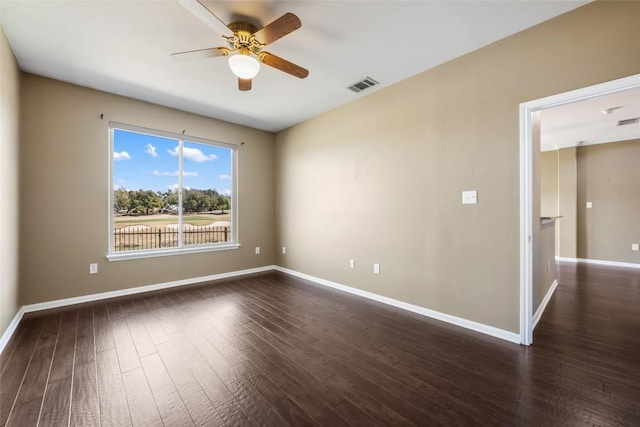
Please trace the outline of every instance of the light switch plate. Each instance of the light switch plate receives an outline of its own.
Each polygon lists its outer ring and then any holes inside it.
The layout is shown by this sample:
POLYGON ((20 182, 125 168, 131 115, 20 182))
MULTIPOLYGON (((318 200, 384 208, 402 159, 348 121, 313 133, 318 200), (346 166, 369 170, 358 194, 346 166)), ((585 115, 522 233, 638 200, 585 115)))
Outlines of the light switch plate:
POLYGON ((473 190, 474 191, 463 191, 462 194, 462 203, 465 204, 477 204, 477 191, 473 190))
POLYGON ((633 244, 632 245, 632 251, 639 251, 640 249, 640 244, 635 243, 633 244))
POLYGON ((592 202, 586 202, 586 208, 588 208, 588 209, 592 208, 593 205, 592 202))

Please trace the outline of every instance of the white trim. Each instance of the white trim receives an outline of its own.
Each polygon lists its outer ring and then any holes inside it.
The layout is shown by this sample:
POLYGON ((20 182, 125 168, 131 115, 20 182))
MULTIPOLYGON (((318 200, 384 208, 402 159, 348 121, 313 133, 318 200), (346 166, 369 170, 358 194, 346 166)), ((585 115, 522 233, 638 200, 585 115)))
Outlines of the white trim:
POLYGON ((635 268, 640 269, 640 263, 632 263, 612 261, 589 259, 577 258, 555 257, 559 261, 571 262, 576 263, 584 263, 598 265, 610 266, 614 267, 635 268))
POLYGON ((115 128, 131 132, 172 139, 205 144, 208 145, 220 146, 234 150, 238 150, 238 144, 220 141, 209 138, 204 138, 182 133, 176 133, 150 128, 113 121, 109 121, 107 125, 111 128, 115 128))
POLYGON ((534 112, 610 94, 640 87, 640 74, 631 76, 539 99, 520 104, 520 335, 522 344, 529 345, 533 343, 533 331, 532 327, 531 304, 533 292, 532 275, 533 254, 531 249, 532 211, 533 176, 532 171, 532 129, 531 116, 534 112))
POLYGON ((196 253, 217 251, 238 249, 242 246, 237 243, 230 243, 228 244, 222 244, 202 246, 188 246, 180 248, 141 251, 133 252, 120 252, 109 254, 105 257, 110 261, 118 261, 134 259, 150 258, 164 256, 180 255, 196 253))
POLYGON ((78 304, 131 295, 170 288, 196 284, 222 279, 262 272, 274 270, 274 265, 261 267, 198 277, 156 284, 142 286, 120 290, 87 295, 45 302, 27 305, 22 307, 26 313, 68 306, 78 304))
POLYGON ((275 270, 319 284, 389 305, 431 318, 488 335, 515 343, 520 343, 520 338, 519 334, 451 315, 401 301, 337 283, 302 273, 283 267, 275 266, 275 270))
POLYGON ((20 308, 0 338, 0 354, 4 351, 5 347, 15 332, 24 314, 25 314, 24 307, 20 307, 20 308))
POLYGON ((548 303, 552 297, 558 285, 557 278, 553 282, 535 313, 532 320, 532 326, 534 330, 542 316, 542 315, 545 310, 548 303))
POLYGON ((532 195, 533 180, 532 169, 532 133, 531 112, 521 103, 520 108, 520 187, 521 191, 520 204, 520 320, 520 343, 524 345, 531 345, 533 337, 532 318, 532 305, 533 255, 533 225, 532 216, 533 212, 532 195))

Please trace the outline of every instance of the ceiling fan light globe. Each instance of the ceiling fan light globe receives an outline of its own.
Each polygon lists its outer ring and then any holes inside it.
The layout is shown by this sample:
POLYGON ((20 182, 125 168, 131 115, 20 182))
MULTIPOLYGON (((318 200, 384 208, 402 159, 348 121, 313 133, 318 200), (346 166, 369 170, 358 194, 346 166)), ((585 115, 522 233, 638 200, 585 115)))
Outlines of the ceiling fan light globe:
POLYGON ((253 79, 258 73, 260 69, 260 62, 254 56, 243 54, 237 54, 229 57, 228 63, 233 73, 238 77, 242 79, 253 79))

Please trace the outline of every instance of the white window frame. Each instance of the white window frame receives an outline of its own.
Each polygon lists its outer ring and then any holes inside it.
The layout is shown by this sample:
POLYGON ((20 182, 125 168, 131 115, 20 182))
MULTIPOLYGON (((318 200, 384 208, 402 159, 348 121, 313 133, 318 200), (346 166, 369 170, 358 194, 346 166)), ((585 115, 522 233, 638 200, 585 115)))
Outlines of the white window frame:
MULTIPOLYGON (((115 261, 155 257, 225 250, 237 249, 241 246, 238 241, 238 202, 237 179, 238 145, 184 134, 179 134, 116 122, 109 122, 109 195, 108 199, 109 219, 109 237, 108 250, 106 258, 110 261, 115 261), (183 246, 183 234, 179 233, 178 248, 173 248, 118 252, 114 252, 114 220, 113 215, 114 191, 113 182, 114 174, 113 159, 114 145, 114 129, 116 129, 154 136, 174 139, 180 141, 179 146, 180 153, 179 160, 179 183, 180 187, 179 198, 180 207, 182 207, 183 165, 182 147, 184 142, 192 142, 217 147, 231 149, 231 238, 231 242, 183 246)), ((179 216, 178 229, 182 231, 182 223, 183 213, 181 208, 179 216)))

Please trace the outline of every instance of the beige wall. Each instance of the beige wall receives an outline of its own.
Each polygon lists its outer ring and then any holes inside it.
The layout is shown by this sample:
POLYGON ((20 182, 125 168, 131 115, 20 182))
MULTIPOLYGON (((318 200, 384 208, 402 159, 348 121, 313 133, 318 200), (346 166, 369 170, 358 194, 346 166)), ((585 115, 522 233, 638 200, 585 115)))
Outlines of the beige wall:
POLYGON ((640 264, 640 251, 631 251, 631 244, 640 242, 640 139, 622 142, 579 147, 577 151, 578 189, 578 258, 633 263, 640 264), (593 206, 590 210, 585 207, 587 201, 593 202, 593 206))
POLYGON ((19 170, 18 166, 19 148, 19 108, 20 72, 3 30, 0 25, 0 146, 2 150, 0 156, 0 188, 2 188, 3 201, 0 211, 0 335, 3 333, 20 307, 19 298, 18 262, 19 240, 18 236, 19 214, 19 170))
MULTIPOLYGON (((552 151, 541 152, 540 157, 541 200, 540 215, 547 217, 559 216, 559 163, 559 157, 557 149, 552 151)), ((554 246, 555 254, 559 253, 559 247, 560 241, 557 235, 559 231, 559 227, 555 227, 556 235, 554 246)))
POLYGON ((274 135, 227 123, 27 74, 22 78, 21 177, 21 243, 20 254, 22 303, 26 304, 191 278, 274 264, 274 135), (186 134, 234 143, 246 142, 239 150, 239 241, 243 246, 236 250, 113 262, 105 260, 108 248, 108 169, 109 165, 108 124, 109 120, 178 133, 186 129, 186 134), (87 274, 90 262, 98 262, 99 272, 96 276, 87 274), (263 254, 256 256, 253 249, 259 244, 263 254))
POLYGON ((577 177, 576 154, 576 147, 558 150, 558 176, 559 198, 559 214, 563 217, 556 223, 556 228, 559 229, 558 237, 559 251, 557 252, 560 257, 577 258, 577 177))
POLYGON ((556 223, 556 247, 555 251, 556 255, 561 257, 576 258, 577 236, 577 215, 576 210, 577 192, 576 147, 542 152, 540 156, 541 192, 541 216, 562 216, 556 223))
POLYGON ((559 159, 558 150, 553 150, 540 153, 541 196, 541 216, 559 216, 559 200, 558 161, 559 159))
POLYGON ((640 54, 636 40, 640 39, 640 2, 596 2, 544 23, 291 128, 277 135, 277 245, 287 245, 287 255, 277 254, 276 262, 284 267, 517 333, 519 326, 519 103, 637 73, 640 68, 640 54), (478 205, 461 205, 461 191, 474 189, 479 191, 478 205), (372 263, 381 263, 381 275, 372 274, 372 263), (348 258, 356 259, 356 269, 348 269, 348 258))

